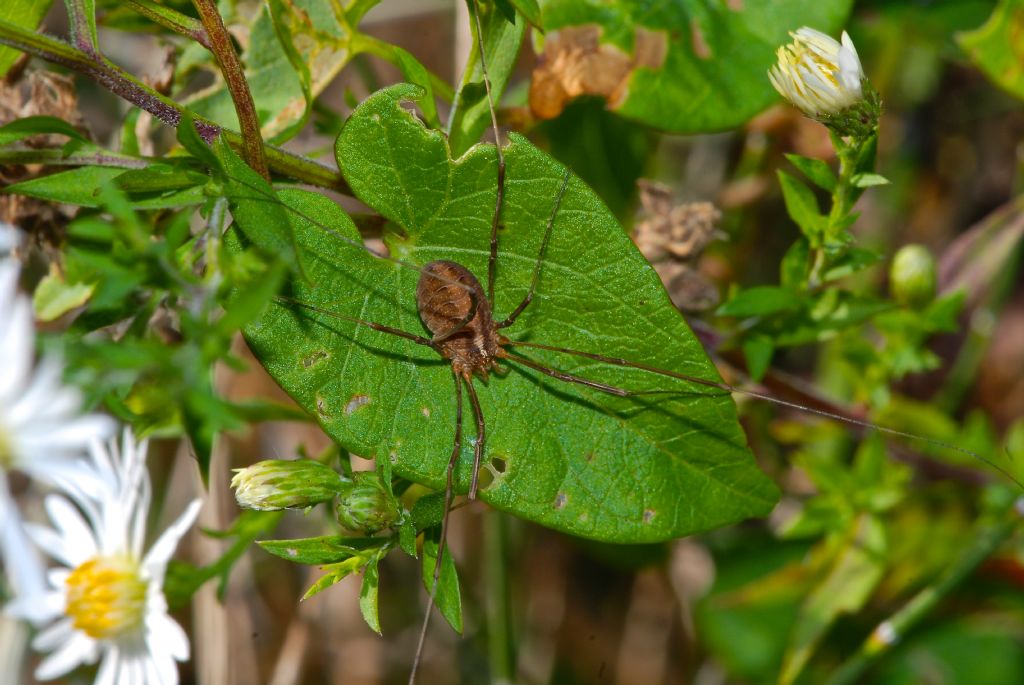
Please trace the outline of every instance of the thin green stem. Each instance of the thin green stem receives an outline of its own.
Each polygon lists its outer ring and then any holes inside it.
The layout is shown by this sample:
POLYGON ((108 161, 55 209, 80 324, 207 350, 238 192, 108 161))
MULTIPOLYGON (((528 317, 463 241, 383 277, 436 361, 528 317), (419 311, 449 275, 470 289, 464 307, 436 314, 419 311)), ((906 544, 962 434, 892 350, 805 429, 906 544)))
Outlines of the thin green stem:
POLYGON ((828 247, 838 242, 846 224, 846 218, 852 209, 856 189, 853 184, 853 179, 856 169, 856 161, 861 141, 848 143, 835 133, 830 131, 831 137, 837 154, 839 165, 837 182, 832 194, 830 211, 822 234, 819 239, 823 242, 812 246, 812 266, 808 279, 808 288, 813 290, 820 286, 823 272, 830 266, 828 247))
POLYGON ((510 685, 515 682, 515 663, 508 570, 508 519, 502 512, 490 511, 484 516, 484 569, 486 588, 486 617, 488 650, 492 685, 510 685))
POLYGON ((199 14, 210 40, 210 49, 217 61, 229 91, 241 127, 243 157, 249 166, 266 179, 270 181, 270 174, 264 154, 264 143, 254 101, 252 96, 241 64, 214 0, 193 0, 193 5, 199 14))
POLYGON ((861 646, 829 680, 827 685, 852 685, 873 664, 887 653, 917 625, 924 620, 946 595, 969 576, 975 569, 1010 537, 1020 523, 1021 515, 1016 503, 1011 502, 1000 511, 984 518, 977 527, 974 544, 965 551, 961 558, 933 583, 919 592, 901 609, 889 619, 879 624, 861 646))
MULTIPOLYGON (((151 114, 169 126, 177 127, 186 108, 145 85, 106 59, 97 59, 60 40, 0 20, 0 44, 9 46, 89 77, 113 93, 151 114)), ((267 144, 264 149, 269 166, 272 171, 308 184, 331 189, 351 195, 351 191, 338 172, 312 160, 267 144)), ((208 143, 214 141, 221 134, 234 149, 241 149, 242 136, 190 112, 198 134, 208 143)))
POLYGON ((169 7, 155 3, 151 0, 124 0, 127 6, 155 23, 192 40, 212 51, 211 41, 206 30, 200 21, 176 11, 169 7))

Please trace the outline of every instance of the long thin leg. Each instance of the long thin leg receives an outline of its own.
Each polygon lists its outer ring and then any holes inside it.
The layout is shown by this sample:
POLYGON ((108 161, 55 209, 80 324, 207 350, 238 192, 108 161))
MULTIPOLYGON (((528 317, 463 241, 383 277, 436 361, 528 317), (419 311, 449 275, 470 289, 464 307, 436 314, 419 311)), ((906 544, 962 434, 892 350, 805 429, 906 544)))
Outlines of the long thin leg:
MULTIPOLYGON (((511 326, 532 300, 539 280, 543 258, 549 242, 553 227, 554 221, 567 188, 571 172, 567 169, 560 189, 548 220, 542 241, 534 267, 529 289, 525 297, 507 318, 495 326, 500 329, 511 326)), ((491 301, 493 307, 493 295, 491 301)))
POLYGON ((479 5, 477 0, 473 0, 470 7, 476 27, 477 41, 482 73, 488 102, 498 159, 496 203, 492 221, 490 240, 490 251, 488 261, 488 301, 493 303, 498 243, 498 229, 503 201, 506 167, 496 115, 495 103, 493 99, 492 89, 486 64, 482 24, 479 14, 479 5))
POLYGON ((678 391, 666 390, 652 390, 634 391, 587 379, 565 372, 545 366, 525 357, 504 351, 500 356, 511 361, 517 362, 559 380, 578 384, 620 397, 629 397, 662 394, 672 394, 679 395, 678 391))
POLYGON ((435 347, 432 340, 386 325, 353 317, 305 303, 294 299, 277 295, 276 300, 332 317, 366 326, 374 330, 398 336, 407 339, 424 346, 435 347))
MULTIPOLYGON (((785 400, 769 394, 737 387, 730 384, 697 377, 672 371, 633 361, 573 349, 522 341, 502 340, 503 345, 526 347, 564 353, 627 368, 632 368, 721 390, 730 393, 740 394, 780 406, 819 416, 861 428, 874 430, 891 436, 920 441, 926 444, 969 456, 1001 473, 1024 490, 1024 482, 999 465, 979 453, 948 442, 909 432, 896 429, 854 417, 785 400)), ((674 391, 629 392, 619 388, 576 377, 545 367, 523 357, 505 351, 503 356, 554 377, 595 388, 614 395, 625 396, 637 394, 670 393, 674 391)))
MULTIPOLYGON (((343 235, 323 222, 315 218, 301 210, 284 204, 273 193, 242 179, 232 176, 228 176, 229 180, 260 194, 261 198, 247 197, 246 201, 261 202, 282 206, 288 211, 298 216, 338 239, 381 260, 393 263, 410 270, 420 273, 424 273, 423 267, 378 251, 358 241, 343 235)), ((472 294, 472 290, 466 285, 435 273, 429 273, 430 277, 462 289, 472 294)))
POLYGON ((462 379, 458 376, 454 376, 456 389, 456 420, 453 450, 447 466, 444 509, 437 555, 435 563, 427 607, 421 629, 409 678, 409 685, 414 685, 417 672, 420 662, 431 615, 434 604, 446 546, 449 518, 453 496, 453 480, 454 472, 461 450, 462 426, 462 379))
POLYGON ((474 457, 470 487, 468 497, 471 500, 475 500, 477 493, 479 472, 486 439, 486 430, 484 417, 479 400, 472 382, 472 378, 464 379, 474 413, 476 418, 477 430, 477 438, 474 449, 474 457))

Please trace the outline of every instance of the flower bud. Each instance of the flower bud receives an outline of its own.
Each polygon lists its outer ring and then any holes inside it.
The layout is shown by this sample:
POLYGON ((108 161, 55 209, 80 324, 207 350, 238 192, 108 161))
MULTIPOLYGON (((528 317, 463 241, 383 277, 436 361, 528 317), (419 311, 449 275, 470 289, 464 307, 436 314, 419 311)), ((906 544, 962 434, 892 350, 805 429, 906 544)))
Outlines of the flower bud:
POLYGON ((363 532, 371 535, 398 522, 401 512, 397 499, 387 490, 376 472, 367 471, 353 473, 354 482, 348 491, 339 498, 337 506, 337 517, 340 524, 347 530, 363 532))
POLYGON ((911 244, 903 247, 896 253, 890 268, 890 289, 893 296, 899 303, 917 309, 923 308, 933 300, 936 292, 937 277, 935 260, 927 248, 920 245, 911 244))
POLYGON ((865 137, 875 130, 881 111, 881 104, 877 94, 866 79, 856 48, 846 32, 842 34, 840 43, 823 33, 806 26, 791 34, 793 42, 777 49, 778 63, 769 70, 769 79, 776 90, 806 115, 827 125, 841 135, 865 137))
POLYGON ((261 510, 302 509, 331 500, 348 487, 348 483, 332 468, 313 460, 263 460, 243 469, 236 469, 230 485, 234 488, 237 502, 243 508, 261 510))

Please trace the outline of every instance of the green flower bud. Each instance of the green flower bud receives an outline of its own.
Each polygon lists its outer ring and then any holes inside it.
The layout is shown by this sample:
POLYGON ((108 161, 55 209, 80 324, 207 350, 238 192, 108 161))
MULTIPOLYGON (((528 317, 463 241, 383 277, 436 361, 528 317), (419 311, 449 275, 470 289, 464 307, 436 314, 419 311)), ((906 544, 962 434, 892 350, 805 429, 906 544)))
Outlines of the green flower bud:
POLYGON ((237 502, 243 508, 261 510, 302 509, 331 500, 348 487, 348 483, 332 468, 313 460, 263 460, 243 469, 236 469, 230 485, 234 488, 237 502))
POLYGON ((911 244, 903 247, 896 253, 890 268, 890 289, 893 296, 899 303, 917 309, 923 308, 933 300, 936 292, 937 276, 935 260, 928 249, 920 245, 911 244))
POLYGON ((348 530, 364 532, 371 535, 380 530, 390 527, 398 522, 402 512, 397 499, 387 490, 376 472, 354 472, 354 482, 347 492, 339 497, 337 508, 337 517, 340 524, 348 530))

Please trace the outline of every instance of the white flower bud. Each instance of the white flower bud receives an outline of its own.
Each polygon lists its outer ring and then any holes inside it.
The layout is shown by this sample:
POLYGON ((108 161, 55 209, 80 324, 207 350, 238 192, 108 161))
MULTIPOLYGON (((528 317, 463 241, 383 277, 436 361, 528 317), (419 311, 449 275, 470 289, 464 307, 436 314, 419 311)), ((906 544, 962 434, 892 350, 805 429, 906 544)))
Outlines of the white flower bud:
POLYGON ((838 113, 860 102, 863 98, 862 82, 865 78, 858 54, 848 34, 844 31, 840 43, 824 33, 804 26, 791 35, 794 39, 792 43, 781 47, 777 51, 778 63, 769 70, 769 77, 775 89, 794 105, 810 117, 817 119, 838 113))

